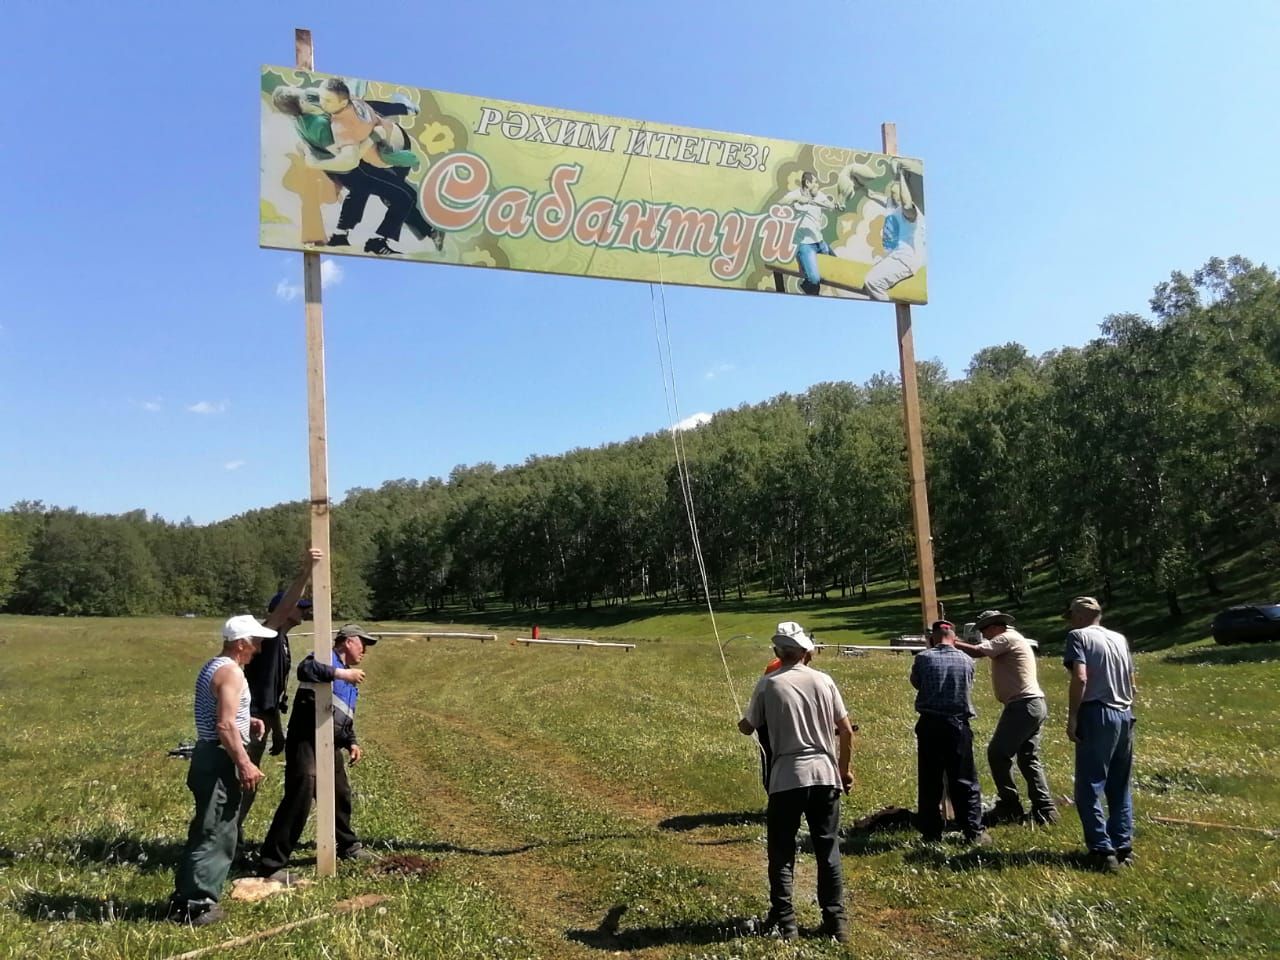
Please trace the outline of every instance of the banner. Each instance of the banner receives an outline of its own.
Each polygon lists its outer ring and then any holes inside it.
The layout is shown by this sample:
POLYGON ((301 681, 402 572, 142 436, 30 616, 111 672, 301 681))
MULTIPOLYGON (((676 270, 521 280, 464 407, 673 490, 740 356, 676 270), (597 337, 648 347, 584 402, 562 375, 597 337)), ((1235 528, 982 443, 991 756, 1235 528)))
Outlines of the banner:
POLYGON ((926 226, 922 163, 910 158, 622 119, 269 66, 262 70, 260 240, 263 247, 720 288, 924 303, 926 298, 926 226))

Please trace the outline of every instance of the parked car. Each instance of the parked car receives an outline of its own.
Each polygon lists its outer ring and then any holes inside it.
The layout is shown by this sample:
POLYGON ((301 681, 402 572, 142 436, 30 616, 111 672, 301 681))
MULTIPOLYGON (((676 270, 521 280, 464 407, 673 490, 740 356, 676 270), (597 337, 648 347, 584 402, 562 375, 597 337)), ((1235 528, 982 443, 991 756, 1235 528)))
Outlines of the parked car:
POLYGON ((1280 602, 1233 606, 1219 613, 1212 622, 1211 629, 1215 641, 1219 644, 1280 640, 1280 602))

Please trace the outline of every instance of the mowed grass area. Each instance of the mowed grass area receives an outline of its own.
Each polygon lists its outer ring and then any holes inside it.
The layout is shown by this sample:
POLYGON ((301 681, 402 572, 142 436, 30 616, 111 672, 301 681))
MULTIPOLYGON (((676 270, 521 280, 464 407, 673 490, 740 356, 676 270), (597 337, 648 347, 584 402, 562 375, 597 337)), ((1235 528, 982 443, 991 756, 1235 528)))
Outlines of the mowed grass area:
MULTIPOLYGON (((359 723, 367 760, 353 772, 357 829, 373 849, 412 853, 434 862, 419 877, 342 866, 337 878, 256 904, 228 903, 229 921, 208 930, 190 931, 158 921, 190 813, 185 763, 164 753, 192 733, 191 687, 197 667, 217 649, 215 620, 0 618, 0 957, 164 957, 323 911, 337 900, 363 892, 389 894, 384 908, 327 920, 234 951, 236 957, 1273 957, 1280 942, 1280 841, 1251 831, 1172 827, 1152 822, 1155 815, 1265 828, 1280 828, 1280 646, 1220 650, 1202 642, 1139 655, 1138 868, 1110 878, 1081 870, 1074 810, 1055 828, 997 827, 995 846, 976 855, 956 843, 924 845, 912 833, 850 834, 845 844, 845 879, 856 940, 848 950, 813 938, 792 945, 741 935, 745 920, 766 909, 762 795, 754 744, 736 731, 733 692, 743 701, 768 657, 766 639, 776 620, 795 617, 847 642, 883 632, 874 616, 911 620, 909 605, 872 615, 873 628, 863 628, 848 609, 768 609, 763 602, 718 617, 721 636, 751 633, 726 647, 731 685, 701 612, 653 615, 635 609, 590 632, 636 640, 634 652, 512 647, 509 638, 528 634, 504 623, 500 642, 387 638, 366 660, 359 723)), ((913 698, 903 654, 844 658, 825 652, 815 663, 838 680, 860 730, 855 750, 856 787, 843 812, 845 824, 888 804, 914 806, 913 698)), ((1070 745, 1065 741, 1065 673, 1055 659, 1040 661, 1053 715, 1045 737, 1051 784, 1058 795, 1070 793, 1070 745)), ((282 763, 271 757, 264 764, 268 779, 247 828, 261 840, 282 785, 282 763)), ((818 923, 812 857, 802 855, 797 879, 802 928, 818 923)), ((999 713, 980 665, 975 736, 984 744, 999 713)))

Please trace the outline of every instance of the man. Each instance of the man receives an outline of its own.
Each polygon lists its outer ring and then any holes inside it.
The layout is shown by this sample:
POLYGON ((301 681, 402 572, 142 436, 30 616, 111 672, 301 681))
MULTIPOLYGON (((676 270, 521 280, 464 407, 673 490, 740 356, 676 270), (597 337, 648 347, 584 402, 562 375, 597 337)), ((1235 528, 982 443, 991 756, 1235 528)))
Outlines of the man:
MULTIPOLYGON (((769 739, 767 725, 762 724, 754 730, 760 749, 762 785, 767 795, 769 784, 769 773, 772 763, 772 752, 769 739)), ((783 666, 783 661, 775 655, 765 667, 764 676, 772 673, 783 666)), ((806 653, 802 661, 806 666, 812 661, 812 653, 806 653)))
POLYGON ((346 624, 337 632, 329 664, 319 663, 309 653, 297 670, 299 685, 286 739, 285 791, 258 856, 261 875, 287 884, 293 880, 285 869, 309 816, 316 785, 315 732, 315 689, 318 684, 332 683, 336 833, 337 853, 340 859, 357 860, 372 859, 351 828, 351 793, 341 750, 349 751, 351 765, 358 764, 362 756, 354 725, 358 688, 366 674, 359 666, 368 648, 377 643, 377 638, 363 632, 357 624, 346 624))
POLYGON ((799 937, 792 895, 797 835, 802 815, 808 823, 818 869, 818 899, 823 916, 820 933, 846 943, 849 937, 844 907, 839 842, 840 793, 850 791, 854 781, 850 768, 853 728, 834 680, 804 663, 815 646, 797 622, 780 622, 771 643, 782 666, 759 679, 738 729, 746 736, 767 725, 772 757, 768 778, 767 841, 771 906, 765 928, 790 941, 799 937))
MULTIPOLYGON (((311 548, 304 559, 302 567, 289 587, 275 594, 268 603, 265 626, 276 631, 276 636, 263 641, 260 652, 244 669, 251 697, 251 716, 262 720, 265 727, 264 736, 251 739, 247 749, 253 763, 259 766, 267 746, 267 733, 271 736, 271 755, 276 756, 284 751, 285 735, 281 718, 287 711, 288 699, 287 688, 291 662, 288 631, 302 623, 312 608, 312 602, 301 597, 310 578, 313 565, 324 556, 319 548, 311 548)), ((256 797, 256 791, 243 793, 237 822, 238 836, 237 848, 243 858, 246 854, 243 826, 256 797)))
POLYGON ((229 617, 222 629, 222 654, 206 662, 197 675, 194 691, 194 714, 197 738, 186 782, 194 797, 195 811, 189 827, 187 842, 175 871, 175 889, 170 900, 169 919, 201 927, 221 919, 224 914, 217 901, 235 855, 237 838, 236 821, 242 791, 254 792, 264 776, 245 751, 251 735, 262 736, 262 720, 250 718, 250 695, 242 668, 258 653, 261 641, 277 634, 248 615, 229 617))
POLYGON ((914 709, 920 714, 915 729, 917 740, 918 780, 917 826, 927 841, 940 841, 945 826, 941 811, 945 779, 951 802, 965 837, 972 844, 985 847, 991 840, 982 827, 981 795, 973 752, 970 719, 976 715, 971 703, 974 666, 972 660, 957 648, 954 627, 949 621, 939 620, 931 625, 927 649, 915 654, 909 680, 917 692, 914 709))
MULTIPOLYGON (((924 237, 923 212, 911 190, 909 178, 913 176, 899 163, 876 157, 874 161, 856 161, 845 166, 837 175, 837 193, 845 208, 849 208, 858 192, 866 193, 869 203, 883 209, 881 243, 884 253, 870 268, 863 282, 863 289, 872 300, 889 300, 888 292, 891 287, 915 274, 921 267, 924 237), (891 175, 888 185, 883 192, 871 187, 871 183, 887 174, 891 175)), ((864 216, 869 218, 872 208, 864 207, 864 216)))
POLYGON ((369 196, 376 196, 386 205, 386 213, 375 233, 364 245, 364 252, 382 256, 399 253, 389 243, 399 239, 401 226, 406 225, 417 237, 430 237, 437 251, 443 250, 444 233, 425 219, 418 206, 417 193, 407 180, 411 165, 395 158, 405 155, 413 156, 407 137, 401 128, 384 120, 385 115, 372 103, 352 97, 347 84, 337 77, 324 80, 318 92, 318 105, 329 117, 333 138, 333 161, 316 160, 310 165, 332 171, 349 192, 342 209, 337 231, 329 240, 329 246, 347 246, 347 232, 361 220, 369 196), (377 149, 377 143, 384 140, 394 148, 394 153, 377 149))
POLYGON ((818 269, 817 254, 832 255, 832 249, 822 235, 827 223, 825 211, 837 209, 837 203, 819 189, 817 175, 811 171, 806 171, 801 174, 800 188, 785 195, 780 202, 792 205, 797 214, 795 234, 797 263, 803 275, 800 287, 805 294, 817 296, 820 292, 821 277, 818 269))
POLYGON ((1038 681, 1035 653, 1030 641, 1014 628, 1014 618, 997 610, 985 610, 978 617, 974 625, 984 638, 980 644, 970 644, 957 639, 954 646, 974 658, 990 658, 992 683, 995 697, 1004 707, 987 750, 987 756, 998 796, 991 818, 993 822, 1022 822, 1024 811, 1012 773, 1014 757, 1027 784, 1032 820, 1041 825, 1056 823, 1059 817, 1047 783, 1040 754, 1041 732, 1048 713, 1045 698, 1038 681))
POLYGON ((416 236, 431 238, 438 252, 443 248, 444 235, 421 215, 413 189, 405 182, 410 168, 419 164, 401 128, 383 119, 417 112, 417 108, 403 96, 389 101, 352 101, 344 81, 333 79, 317 90, 282 85, 271 92, 274 109, 293 118, 307 166, 327 172, 332 180, 346 190, 335 231, 326 244, 335 247, 350 246, 349 232, 362 221, 370 195, 381 198, 388 210, 374 237, 366 242, 364 251, 382 255, 396 252, 386 242, 399 237, 401 225, 407 225, 416 236), (337 123, 345 139, 339 142, 334 131, 337 123), (330 115, 326 107, 343 116, 345 123, 330 115), (390 142, 392 134, 398 137, 399 144, 390 142), (365 134, 361 139, 354 139, 356 132, 365 134))
POLYGON ((873 264, 864 281, 864 289, 872 300, 887 301, 889 288, 913 275, 919 270, 921 261, 920 252, 924 228, 920 220, 920 212, 911 193, 905 172, 900 165, 895 165, 894 179, 889 185, 881 236, 884 256, 873 264))
POLYGON ((1101 626, 1102 607, 1094 597, 1083 596, 1072 599, 1067 614, 1072 629, 1068 632, 1063 659, 1069 675, 1067 736, 1075 745, 1075 799, 1092 865, 1105 872, 1114 872, 1132 863, 1133 812, 1131 790, 1134 718, 1132 708, 1134 693, 1134 674, 1131 654, 1125 636, 1101 626), (1100 794, 1105 794, 1108 811, 1105 822, 1100 794))

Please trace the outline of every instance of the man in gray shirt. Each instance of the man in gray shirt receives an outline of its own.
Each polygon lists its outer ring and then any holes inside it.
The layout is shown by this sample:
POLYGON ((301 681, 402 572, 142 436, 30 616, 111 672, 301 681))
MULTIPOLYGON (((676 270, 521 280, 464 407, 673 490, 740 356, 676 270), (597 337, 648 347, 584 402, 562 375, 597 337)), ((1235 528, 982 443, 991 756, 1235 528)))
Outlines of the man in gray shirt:
POLYGON ((1134 717, 1132 710, 1134 690, 1132 657, 1125 636, 1101 626, 1102 609, 1096 598, 1084 596, 1072 599, 1067 613, 1072 629, 1068 632, 1063 660, 1069 676, 1067 736, 1075 745, 1075 800, 1092 864, 1103 872, 1114 872, 1132 863, 1133 811, 1131 789, 1134 717), (1107 809, 1105 821, 1101 796, 1105 794, 1107 809))
POLYGON ((802 816, 807 819, 818 869, 818 900, 824 917, 820 933, 844 943, 849 940, 843 900, 839 839, 840 794, 850 790, 854 781, 850 768, 853 729, 839 691, 831 677, 804 664, 804 658, 815 646, 797 622, 779 623, 772 642, 781 667, 759 679, 738 728, 748 736, 763 725, 768 726, 772 757, 768 779, 767 838, 771 908, 765 926, 785 939, 797 939, 798 927, 792 897, 797 834, 802 816))

